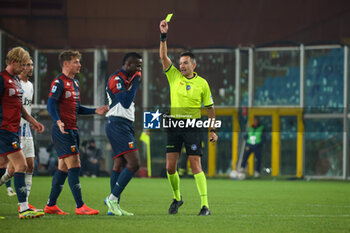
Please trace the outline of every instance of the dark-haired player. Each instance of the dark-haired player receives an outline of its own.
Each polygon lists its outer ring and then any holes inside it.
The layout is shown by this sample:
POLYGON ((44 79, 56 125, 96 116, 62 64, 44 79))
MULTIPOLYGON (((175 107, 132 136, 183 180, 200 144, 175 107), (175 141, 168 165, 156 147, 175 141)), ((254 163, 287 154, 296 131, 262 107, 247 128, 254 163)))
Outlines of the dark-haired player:
POLYGON ((68 182, 76 203, 76 208, 75 213, 79 215, 94 215, 100 212, 90 208, 82 202, 81 187, 79 179, 80 170, 81 166, 79 156, 79 136, 77 126, 77 114, 97 114, 102 115, 109 110, 107 106, 102 106, 96 109, 92 108, 87 108, 80 105, 80 89, 78 80, 74 76, 80 72, 81 65, 80 62, 81 54, 77 51, 68 50, 62 52, 59 56, 59 61, 62 68, 62 73, 57 76, 51 83, 49 98, 47 105, 47 109, 51 116, 54 123, 52 127, 52 137, 55 149, 59 157, 58 165, 58 169, 53 177, 51 191, 49 199, 45 208, 45 213, 63 215, 68 214, 57 207, 56 203, 57 199, 61 192, 67 176, 68 176, 68 182))
POLYGON ((110 181, 111 187, 111 193, 105 200, 106 205, 108 206, 108 214, 119 216, 124 215, 129 216, 134 214, 126 211, 120 208, 119 203, 121 194, 127 185, 139 168, 140 164, 140 159, 134 135, 134 129, 133 124, 135 116, 134 98, 141 80, 142 59, 140 55, 136 53, 129 53, 124 56, 122 68, 111 75, 108 81, 106 89, 109 105, 109 112, 105 115, 109 118, 106 123, 106 133, 112 146, 114 163, 110 181))

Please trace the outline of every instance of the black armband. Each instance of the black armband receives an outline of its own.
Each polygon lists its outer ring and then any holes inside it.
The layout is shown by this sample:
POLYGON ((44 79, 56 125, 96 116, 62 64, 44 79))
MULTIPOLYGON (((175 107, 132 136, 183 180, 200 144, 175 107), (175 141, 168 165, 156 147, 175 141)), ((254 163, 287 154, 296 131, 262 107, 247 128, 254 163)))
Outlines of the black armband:
POLYGON ((160 36, 160 41, 165 42, 167 38, 167 33, 161 33, 160 36))
POLYGON ((212 132, 216 133, 216 130, 214 129, 210 129, 210 132, 212 132))

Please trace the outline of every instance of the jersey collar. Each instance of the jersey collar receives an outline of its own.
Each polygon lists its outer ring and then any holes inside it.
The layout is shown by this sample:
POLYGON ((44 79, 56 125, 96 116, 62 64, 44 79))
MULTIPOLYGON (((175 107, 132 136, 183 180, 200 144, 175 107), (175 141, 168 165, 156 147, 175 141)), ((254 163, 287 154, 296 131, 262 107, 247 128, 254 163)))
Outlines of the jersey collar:
POLYGON ((189 81, 193 80, 198 77, 197 73, 195 72, 193 72, 194 76, 193 77, 189 79, 186 77, 182 75, 183 76, 185 80, 189 81))
POLYGON ((127 72, 126 72, 122 67, 118 73, 118 77, 119 76, 123 79, 125 84, 129 84, 129 81, 127 72))
POLYGON ((67 76, 63 73, 62 72, 62 76, 69 80, 73 81, 74 79, 75 78, 72 79, 67 76))
POLYGON ((11 75, 6 69, 4 70, 11 78, 15 78, 16 75, 11 75))

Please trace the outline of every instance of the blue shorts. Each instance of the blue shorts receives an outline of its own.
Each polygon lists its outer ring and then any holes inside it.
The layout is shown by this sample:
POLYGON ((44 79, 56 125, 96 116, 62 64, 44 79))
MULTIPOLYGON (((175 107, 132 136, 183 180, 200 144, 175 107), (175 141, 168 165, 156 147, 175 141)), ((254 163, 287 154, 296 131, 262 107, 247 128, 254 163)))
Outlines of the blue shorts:
POLYGON ((106 123, 106 133, 112 147, 113 151, 113 159, 114 159, 124 154, 138 150, 134 136, 134 128, 131 121, 121 117, 109 117, 106 123))
POLYGON ((5 156, 7 155, 15 152, 21 150, 19 137, 18 133, 10 132, 9 131, 0 129, 0 156, 5 156))
POLYGON ((54 124, 52 128, 52 136, 54 147, 60 159, 73 155, 79 154, 79 135, 77 130, 68 129, 64 130, 69 133, 67 134, 62 134, 57 125, 58 124, 54 124))

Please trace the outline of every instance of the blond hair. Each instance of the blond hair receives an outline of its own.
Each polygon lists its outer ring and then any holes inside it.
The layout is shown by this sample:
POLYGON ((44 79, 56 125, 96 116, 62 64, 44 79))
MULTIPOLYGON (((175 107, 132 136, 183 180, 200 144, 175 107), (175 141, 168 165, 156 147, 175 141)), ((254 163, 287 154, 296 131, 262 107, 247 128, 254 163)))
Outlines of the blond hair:
POLYGON ((19 62, 19 63, 23 63, 27 62, 30 58, 29 52, 25 50, 21 47, 14 47, 16 48, 12 48, 7 54, 5 60, 6 65, 10 65, 12 61, 19 62))
POLYGON ((64 51, 59 54, 59 62, 62 68, 63 66, 64 61, 71 61, 73 57, 74 58, 78 58, 80 60, 82 55, 81 54, 79 51, 67 50, 64 51))

